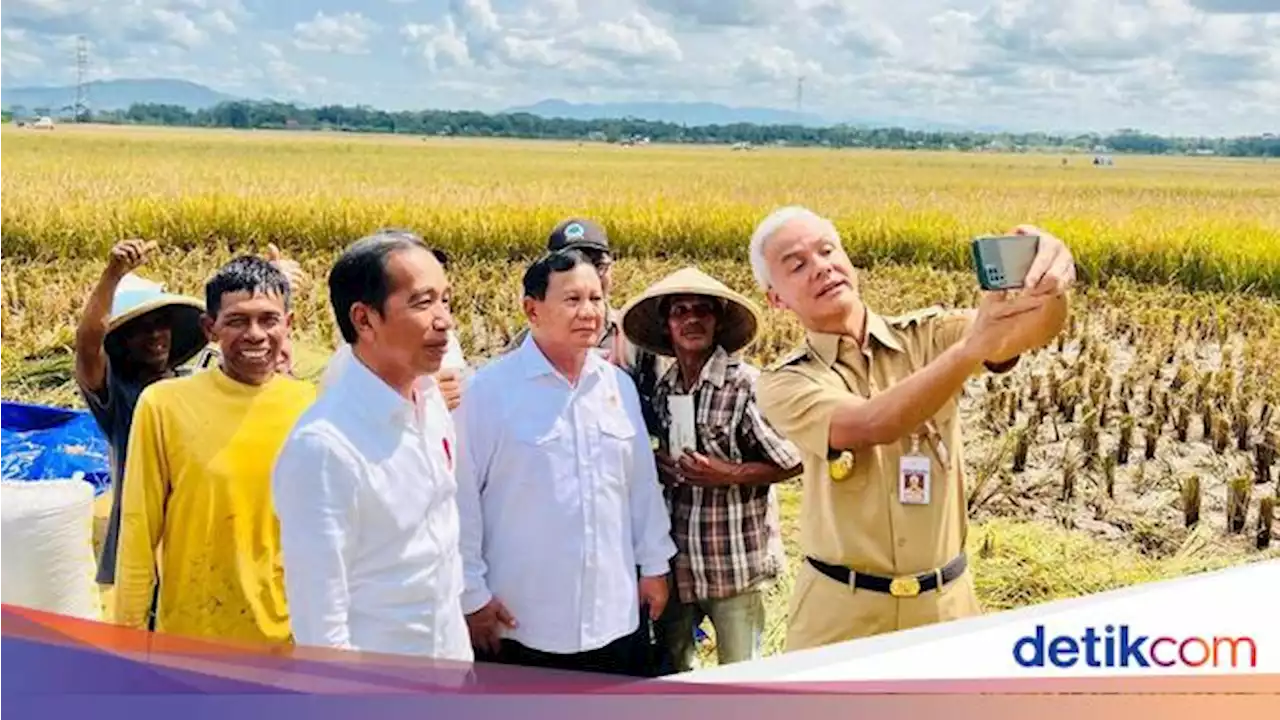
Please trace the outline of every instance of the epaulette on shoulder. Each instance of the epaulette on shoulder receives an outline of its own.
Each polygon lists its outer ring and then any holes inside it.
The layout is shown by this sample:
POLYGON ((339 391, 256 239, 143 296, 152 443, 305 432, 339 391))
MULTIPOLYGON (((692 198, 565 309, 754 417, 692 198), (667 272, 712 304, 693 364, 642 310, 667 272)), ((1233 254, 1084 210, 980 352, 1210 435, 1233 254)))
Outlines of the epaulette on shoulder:
POLYGON ((795 364, 809 357, 809 350, 807 346, 803 346, 794 350, 768 366, 766 372, 774 372, 780 370, 785 367, 795 364))
POLYGON ((941 306, 935 305, 885 319, 888 324, 893 327, 904 328, 920 323, 931 318, 940 317, 946 313, 941 306))

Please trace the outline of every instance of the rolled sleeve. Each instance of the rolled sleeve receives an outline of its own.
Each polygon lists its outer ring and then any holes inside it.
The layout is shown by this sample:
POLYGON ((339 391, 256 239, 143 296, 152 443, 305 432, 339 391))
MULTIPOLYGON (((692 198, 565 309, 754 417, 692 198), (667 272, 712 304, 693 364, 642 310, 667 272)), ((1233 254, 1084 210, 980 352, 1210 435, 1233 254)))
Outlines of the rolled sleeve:
POLYGON ((757 403, 764 420, 785 438, 805 453, 826 458, 830 449, 830 424, 835 411, 841 404, 860 397, 842 388, 836 388, 791 368, 764 372, 756 383, 757 403))
POLYGON ((350 533, 354 531, 357 503, 358 466, 337 441, 316 431, 305 431, 287 441, 274 467, 272 477, 273 502, 279 520, 286 592, 293 635, 299 645, 342 648, 350 648, 349 608, 350 598, 348 573, 350 546, 350 533))

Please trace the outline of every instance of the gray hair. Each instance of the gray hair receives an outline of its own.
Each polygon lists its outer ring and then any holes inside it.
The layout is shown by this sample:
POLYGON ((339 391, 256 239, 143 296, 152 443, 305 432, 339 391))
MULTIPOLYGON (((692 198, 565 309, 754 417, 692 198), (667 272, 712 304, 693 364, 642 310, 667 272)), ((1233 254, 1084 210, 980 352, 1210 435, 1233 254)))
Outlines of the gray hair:
POLYGON ((838 245, 841 241, 838 231, 830 220, 805 207, 794 205, 776 209, 757 225, 750 239, 749 256, 754 276, 761 290, 767 291, 771 285, 771 279, 764 255, 765 244, 772 236, 793 220, 801 219, 813 222, 838 245))

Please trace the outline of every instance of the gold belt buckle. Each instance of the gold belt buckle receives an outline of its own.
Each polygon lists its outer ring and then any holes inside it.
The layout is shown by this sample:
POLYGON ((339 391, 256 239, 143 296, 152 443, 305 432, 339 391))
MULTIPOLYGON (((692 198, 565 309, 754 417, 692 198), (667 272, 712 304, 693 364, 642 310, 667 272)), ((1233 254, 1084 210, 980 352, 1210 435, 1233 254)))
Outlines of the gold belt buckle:
POLYGON ((905 576, 903 577, 897 577, 892 580, 890 586, 890 594, 895 597, 914 597, 920 593, 920 583, 917 577, 913 576, 905 576))

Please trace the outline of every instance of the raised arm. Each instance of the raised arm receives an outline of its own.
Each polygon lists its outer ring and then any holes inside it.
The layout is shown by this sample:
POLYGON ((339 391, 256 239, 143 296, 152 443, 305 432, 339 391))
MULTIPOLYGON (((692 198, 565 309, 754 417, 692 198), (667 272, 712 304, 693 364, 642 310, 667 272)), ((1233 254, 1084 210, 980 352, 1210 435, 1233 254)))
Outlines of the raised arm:
POLYGON ((130 272, 144 262, 148 254, 156 248, 156 243, 133 239, 117 243, 110 252, 107 264, 85 303, 76 332, 75 347, 75 379, 83 390, 100 396, 106 388, 107 359, 104 344, 115 293, 122 279, 130 272))
POLYGON ((787 369, 765 374, 757 384, 757 398, 766 419, 794 443, 814 454, 825 456, 828 450, 856 450, 895 442, 914 431, 934 415, 963 388, 965 381, 986 362, 1016 355, 1010 343, 1011 332, 1019 316, 1040 310, 1047 298, 1026 296, 1010 300, 998 293, 984 297, 976 316, 963 338, 944 350, 929 363, 900 382, 869 398, 848 392, 843 386, 817 381, 787 369))
POLYGON ((338 440, 313 430, 304 430, 289 439, 276 462, 272 474, 273 503, 279 522, 286 594, 294 639, 300 645, 339 648, 350 648, 348 563, 350 559, 349 537, 356 529, 359 467, 338 440))

